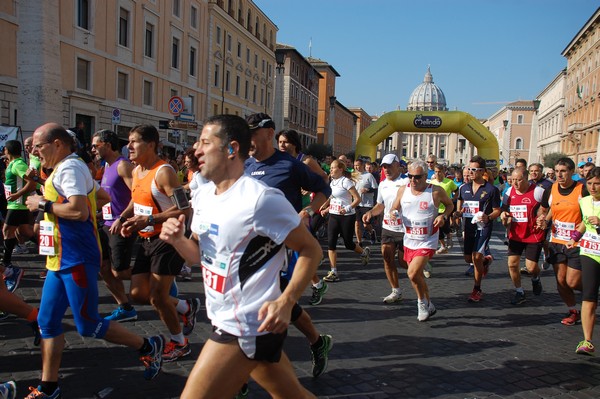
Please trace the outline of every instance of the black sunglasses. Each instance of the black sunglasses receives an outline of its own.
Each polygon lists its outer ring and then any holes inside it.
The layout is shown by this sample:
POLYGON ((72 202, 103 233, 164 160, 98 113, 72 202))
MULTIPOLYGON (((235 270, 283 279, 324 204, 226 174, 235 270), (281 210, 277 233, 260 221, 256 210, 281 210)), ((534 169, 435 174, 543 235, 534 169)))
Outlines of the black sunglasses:
POLYGON ((425 175, 421 174, 415 175, 409 173, 408 175, 407 173, 408 178, 411 179, 419 180, 420 179, 425 175))

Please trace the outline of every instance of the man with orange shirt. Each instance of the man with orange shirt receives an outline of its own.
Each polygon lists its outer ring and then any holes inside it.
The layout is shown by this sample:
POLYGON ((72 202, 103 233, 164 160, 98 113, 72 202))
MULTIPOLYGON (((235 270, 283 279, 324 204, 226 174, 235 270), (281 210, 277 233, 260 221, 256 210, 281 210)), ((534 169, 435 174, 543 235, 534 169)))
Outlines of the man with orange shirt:
POLYGON ((184 214, 189 217, 189 204, 179 203, 175 206, 171 196, 185 195, 173 167, 160 158, 158 152, 159 134, 156 128, 150 125, 138 125, 130 130, 128 147, 130 160, 138 164, 132 173, 132 184, 131 201, 118 219, 122 223, 121 234, 126 237, 137 232, 141 241, 131 273, 131 298, 140 303, 150 303, 154 306, 163 322, 171 332, 171 340, 165 346, 163 357, 164 362, 170 362, 192 353, 186 336, 190 334, 195 324, 195 319, 199 306, 199 300, 179 300, 171 296, 169 291, 184 262, 171 245, 159 239, 162 223, 169 218, 184 214), (183 331, 179 322, 178 313, 183 316, 184 324, 183 331))
POLYGON ((549 249, 550 255, 547 261, 553 265, 556 278, 558 291, 561 298, 568 307, 568 314, 560 323, 570 326, 574 325, 580 320, 580 313, 576 308, 576 302, 574 290, 581 290, 581 265, 579 255, 579 247, 567 248, 566 244, 571 240, 571 235, 582 220, 581 211, 579 205, 579 199, 589 194, 585 186, 573 180, 573 174, 575 170, 575 164, 571 159, 565 157, 558 160, 555 166, 556 182, 544 194, 538 218, 538 227, 545 229, 552 220, 552 228, 549 249))

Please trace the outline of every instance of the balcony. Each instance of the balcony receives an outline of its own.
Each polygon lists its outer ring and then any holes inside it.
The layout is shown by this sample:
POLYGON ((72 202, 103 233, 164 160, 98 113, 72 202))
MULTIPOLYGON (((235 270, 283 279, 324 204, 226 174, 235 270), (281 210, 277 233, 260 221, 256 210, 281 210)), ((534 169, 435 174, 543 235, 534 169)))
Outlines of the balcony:
POLYGON ((582 130, 583 128, 583 124, 581 123, 575 123, 568 125, 567 130, 568 134, 569 133, 582 130))

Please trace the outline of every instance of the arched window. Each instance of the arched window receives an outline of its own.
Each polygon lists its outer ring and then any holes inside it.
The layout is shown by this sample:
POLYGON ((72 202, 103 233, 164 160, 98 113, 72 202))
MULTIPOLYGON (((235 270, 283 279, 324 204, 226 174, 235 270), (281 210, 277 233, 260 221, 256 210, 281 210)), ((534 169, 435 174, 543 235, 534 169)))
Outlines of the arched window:
POLYGON ((523 149, 523 139, 519 138, 518 137, 515 141, 515 149, 523 149))

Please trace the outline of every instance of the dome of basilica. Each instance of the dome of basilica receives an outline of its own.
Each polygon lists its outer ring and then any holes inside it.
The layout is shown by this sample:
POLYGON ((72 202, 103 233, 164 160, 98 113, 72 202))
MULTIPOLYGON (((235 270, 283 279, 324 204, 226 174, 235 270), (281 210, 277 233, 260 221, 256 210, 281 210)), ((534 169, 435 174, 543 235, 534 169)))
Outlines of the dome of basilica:
POLYGON ((424 82, 415 88, 410 97, 407 109, 409 111, 447 111, 446 100, 443 92, 433 81, 433 79, 429 65, 423 81, 424 82))

